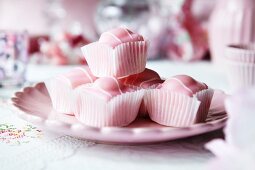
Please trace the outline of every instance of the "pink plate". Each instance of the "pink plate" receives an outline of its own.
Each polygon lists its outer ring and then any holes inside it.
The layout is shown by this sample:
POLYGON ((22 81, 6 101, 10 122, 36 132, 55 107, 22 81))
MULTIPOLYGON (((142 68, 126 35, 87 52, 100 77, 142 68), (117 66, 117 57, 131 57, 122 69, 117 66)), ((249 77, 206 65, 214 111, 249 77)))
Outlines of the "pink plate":
POLYGON ((44 84, 45 83, 39 83, 32 87, 26 87, 20 92, 16 92, 12 100, 15 109, 20 117, 27 121, 49 130, 52 131, 65 134, 76 137, 95 141, 119 144, 129 143, 130 144, 147 143, 151 143, 167 141, 188 137, 213 131, 224 127, 227 117, 223 104, 223 101, 226 96, 223 92, 217 90, 214 95, 209 115, 205 123, 196 124, 185 128, 178 128, 162 126, 147 119, 138 119, 128 126, 126 127, 108 127, 98 128, 86 126, 80 123, 75 117, 57 113, 53 110, 48 92, 44 84))

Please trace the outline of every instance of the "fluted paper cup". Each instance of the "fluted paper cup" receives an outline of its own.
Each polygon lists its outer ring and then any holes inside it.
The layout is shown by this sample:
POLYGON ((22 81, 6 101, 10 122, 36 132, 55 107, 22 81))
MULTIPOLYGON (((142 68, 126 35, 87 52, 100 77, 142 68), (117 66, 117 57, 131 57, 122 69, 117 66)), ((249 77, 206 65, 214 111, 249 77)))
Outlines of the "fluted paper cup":
POLYGON ((200 105, 199 109, 198 110, 196 118, 195 123, 199 123, 204 122, 207 118, 209 111, 210 106, 211 104, 212 98, 214 94, 214 90, 209 88, 210 89, 204 90, 203 90, 195 94, 195 98, 196 98, 201 102, 200 105))
POLYGON ((102 100, 96 96, 89 94, 82 90, 82 88, 77 88, 75 91, 74 99, 76 107, 75 111, 75 115, 78 120, 86 125, 96 127, 100 127, 113 126, 117 127, 122 126, 126 126, 133 122, 136 118, 138 114, 139 108, 143 98, 144 94, 144 90, 140 90, 133 92, 127 92, 114 97, 109 101, 102 100))
POLYGON ((91 71, 95 76, 100 77, 111 76, 118 77, 122 77, 142 72, 145 68, 147 57, 148 41, 138 41, 134 42, 123 43, 113 48, 105 44, 97 42, 87 45, 81 48, 89 67, 90 67, 91 71))
POLYGON ((255 44, 241 44, 239 45, 230 45, 226 48, 225 57, 227 61, 233 61, 243 63, 255 63, 255 44))
POLYGON ((255 64, 253 63, 245 63, 232 61, 228 61, 227 64, 227 74, 229 83, 233 91, 243 88, 245 88, 255 86, 255 64))
MULTIPOLYGON (((148 117, 147 104, 146 96, 145 95, 141 103, 139 110, 139 114, 138 116, 143 118, 147 118, 148 117)), ((154 84, 145 88, 140 86, 131 85, 129 84, 124 84, 127 86, 133 89, 140 90, 142 89, 145 90, 145 94, 147 90, 156 89, 159 85, 159 83, 155 83, 157 84, 154 84)))
POLYGON ((250 87, 255 85, 255 44, 240 44, 238 45, 229 45, 226 50, 225 62, 227 66, 227 75, 232 92, 233 91, 243 88, 245 88, 250 87))
POLYGON ((60 77, 56 77, 56 78, 45 81, 45 84, 49 93, 51 99, 52 105, 55 110, 60 113, 71 114, 73 114, 74 108, 72 102, 73 89, 71 88, 69 83, 64 79, 60 77))
POLYGON ((139 115, 137 116, 142 117, 144 118, 148 116, 147 107, 147 103, 145 102, 148 102, 144 99, 143 99, 140 106, 139 111, 139 115))
POLYGON ((187 127, 192 125, 196 123, 204 122, 207 116, 213 94, 213 90, 209 89, 200 91, 192 97, 178 93, 172 92, 167 90, 156 89, 150 90, 146 92, 147 108, 150 118, 154 121, 158 123, 166 126, 181 127, 187 127))
POLYGON ((83 84, 91 83, 97 78, 93 76, 92 76, 90 72, 87 69, 78 67, 76 68, 75 68, 71 71, 67 73, 59 75, 56 77, 49 79, 45 81, 45 84, 50 96, 52 103, 53 107, 56 111, 60 113, 73 114, 73 110, 72 99, 73 89, 83 84))

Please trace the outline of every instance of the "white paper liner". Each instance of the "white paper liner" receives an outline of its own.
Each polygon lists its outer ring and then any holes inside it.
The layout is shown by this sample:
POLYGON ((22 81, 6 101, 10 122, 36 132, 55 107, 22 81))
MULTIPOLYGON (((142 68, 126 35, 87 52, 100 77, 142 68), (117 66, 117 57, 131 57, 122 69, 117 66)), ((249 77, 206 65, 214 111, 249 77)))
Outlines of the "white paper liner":
POLYGON ((255 63, 255 44, 251 44, 243 45, 239 44, 241 45, 229 45, 226 50, 225 55, 226 60, 234 61, 238 62, 249 63, 255 63))
POLYGON ((68 84, 65 80, 58 77, 56 78, 47 80, 46 82, 45 80, 45 84, 50 96, 52 103, 53 108, 58 112, 61 113, 69 114, 73 114, 74 108, 72 101, 73 90, 69 83, 68 84))
POLYGON ((143 118, 148 116, 147 107, 147 105, 146 100, 143 99, 140 106, 139 111, 139 115, 137 116, 142 117, 143 117, 143 118))
MULTIPOLYGON (((139 110, 138 116, 144 118, 148 117, 147 104, 146 102, 148 101, 145 99, 145 95, 141 103, 139 110)), ((155 89, 158 85, 159 84, 149 86, 148 88, 144 88, 139 86, 136 86, 131 84, 127 84, 125 85, 131 88, 137 90, 141 90, 141 89, 145 91, 146 93, 146 90, 155 89)))
POLYGON ((85 46, 81 48, 89 67, 90 67, 91 71, 95 76, 100 77, 110 76, 121 77, 139 73, 144 71, 146 63, 147 57, 148 41, 138 41, 134 42, 123 43, 113 48, 105 44, 96 42, 85 46))
POLYGON ((207 100, 211 100, 213 93, 210 89, 199 92, 193 97, 189 97, 189 96, 173 92, 168 91, 166 90, 155 89, 151 90, 148 90, 145 95, 145 99, 147 100, 147 108, 150 118, 154 121, 158 123, 166 126, 181 127, 187 127, 191 125, 196 123, 205 121, 207 116, 210 105, 210 101, 204 101, 207 100))
POLYGON ((203 90, 195 94, 195 97, 201 102, 200 105, 199 109, 198 110, 195 123, 198 123, 205 122, 205 121, 207 118, 209 111, 210 106, 211 104, 212 98, 214 94, 214 90, 209 88, 210 89, 204 90, 203 90))
POLYGON ((231 61, 228 61, 227 64, 227 76, 232 90, 237 90, 241 88, 245 88, 250 87, 255 85, 255 63, 243 63, 231 61))
POLYGON ((74 95, 76 106, 75 115, 77 119, 86 125, 91 126, 97 127, 116 126, 125 126, 129 124, 135 120, 138 114, 139 108, 143 98, 144 94, 144 90, 140 90, 133 92, 128 92, 114 97, 109 101, 105 101, 95 96, 90 93, 86 93, 78 88, 75 91, 75 97, 74 95))

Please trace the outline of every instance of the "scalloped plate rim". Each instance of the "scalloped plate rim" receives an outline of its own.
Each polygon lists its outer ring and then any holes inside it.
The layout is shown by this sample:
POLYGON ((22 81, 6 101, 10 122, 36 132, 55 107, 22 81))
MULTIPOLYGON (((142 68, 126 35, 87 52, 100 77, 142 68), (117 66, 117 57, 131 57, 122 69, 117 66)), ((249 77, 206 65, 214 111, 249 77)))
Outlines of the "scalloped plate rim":
MULTIPOLYGON (((14 102, 12 102, 13 109, 17 112, 19 117, 25 120, 38 126, 46 129, 50 131, 68 135, 80 138, 87 140, 97 141, 102 143, 121 144, 129 144, 154 143, 163 142, 185 138, 206 133, 214 131, 220 129, 224 127, 228 116, 209 122, 196 124, 189 127, 178 128, 168 127, 164 126, 155 128, 156 127, 134 127, 130 128, 116 127, 100 127, 102 128, 88 126, 78 123, 73 124, 55 120, 55 122, 60 122, 62 129, 52 129, 53 125, 48 124, 49 119, 36 115, 29 113, 27 113, 14 105, 14 102), (77 126, 81 129, 86 131, 88 133, 94 133, 95 137, 89 137, 83 132, 86 135, 78 135, 78 131, 77 126), (182 134, 174 135, 170 133, 174 131, 175 133, 182 132, 182 134), (156 132, 158 138, 152 137, 147 136, 149 135, 155 135, 156 132), (108 138, 104 136, 109 136, 109 134, 113 137, 108 138), (120 135, 117 139, 115 138, 120 135), (124 137, 122 139, 121 135, 124 137), (129 136, 130 138, 126 137, 129 136)), ((15 93, 11 100, 15 98, 19 98, 21 96, 16 96, 17 92, 25 93, 24 89, 31 88, 37 88, 43 82, 39 82, 32 86, 25 87, 15 93)))

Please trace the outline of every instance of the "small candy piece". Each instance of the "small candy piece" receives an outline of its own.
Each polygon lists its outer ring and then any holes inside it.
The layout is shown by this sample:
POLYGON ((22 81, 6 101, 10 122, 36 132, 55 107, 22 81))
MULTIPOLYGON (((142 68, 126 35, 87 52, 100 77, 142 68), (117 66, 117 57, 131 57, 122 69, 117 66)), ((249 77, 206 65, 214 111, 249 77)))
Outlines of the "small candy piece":
POLYGON ((144 41, 141 36, 132 32, 125 28, 117 28, 106 32, 101 35, 99 41, 83 46, 81 49, 89 67, 94 75, 98 77, 104 77, 113 76, 118 78, 127 76, 143 72, 145 68, 147 59, 148 41, 144 41))
POLYGON ((108 31, 101 34, 99 41, 99 43, 104 43, 109 45, 114 48, 115 47, 120 44, 123 43, 129 42, 142 41, 144 40, 142 36, 135 33, 134 33, 126 28, 122 27, 120 27, 108 31))
POLYGON ((130 85, 144 88, 148 88, 152 86, 156 86, 162 83, 163 83, 164 80, 161 80, 161 79, 158 73, 152 70, 146 68, 142 73, 135 74, 122 79, 120 80, 126 85, 130 85))
POLYGON ((178 75, 168 79, 161 85, 156 89, 152 89, 147 92, 145 100, 146 105, 149 116, 152 120, 158 123, 166 126, 181 127, 188 127, 194 124, 204 122, 207 118, 214 90, 210 89, 203 83, 197 81, 191 77, 186 75, 178 75))
MULTIPOLYGON (((152 88, 156 88, 164 82, 164 80, 161 80, 161 79, 158 73, 150 69, 147 69, 147 68, 142 72, 137 74, 131 75, 127 77, 120 79, 125 85, 129 86, 133 86, 140 87, 144 89, 152 88)), ((139 112, 141 114, 139 115, 143 117, 147 116, 147 108, 146 104, 143 99, 141 104, 139 112)))
POLYGON ((82 91, 83 90, 87 93, 98 96, 98 97, 107 101, 108 101, 113 97, 122 94, 122 93, 134 91, 132 88, 129 88, 123 85, 119 80, 114 77, 103 77, 99 78, 93 83, 86 86, 86 85, 82 87, 82 91))
POLYGON ((186 75, 179 75, 172 77, 168 79, 162 84, 161 89, 166 89, 174 92, 181 93, 187 95, 191 97, 198 92, 205 89, 208 89, 208 86, 205 84, 197 81, 191 77, 186 75))
POLYGON ((85 125, 97 127, 114 126, 125 126, 129 124, 136 119, 144 94, 144 90, 138 90, 136 91, 131 88, 127 87, 120 82, 114 77, 103 77, 98 79, 93 83, 81 86, 75 89, 74 95, 75 107, 76 108, 74 114, 78 120, 85 124, 85 125))
POLYGON ((114 96, 118 95, 122 93, 121 87, 123 87, 116 78, 112 77, 103 77, 98 79, 94 82, 94 83, 92 87, 94 90, 92 91, 96 91, 98 95, 103 95, 108 100, 114 96))
POLYGON ((82 68, 78 67, 65 74, 61 75, 57 77, 58 79, 63 80, 67 83, 68 83, 69 87, 71 87, 73 89, 79 86, 80 85, 88 83, 93 83, 97 78, 93 75, 88 67, 82 68))
POLYGON ((57 111, 61 113, 70 114, 72 114, 74 109, 73 106, 72 100, 73 90, 74 89, 81 85, 94 82, 97 78, 93 76, 88 67, 84 68, 76 68, 69 72, 65 74, 60 75, 47 81, 45 81, 45 84, 49 93, 52 102, 53 108, 57 111))

